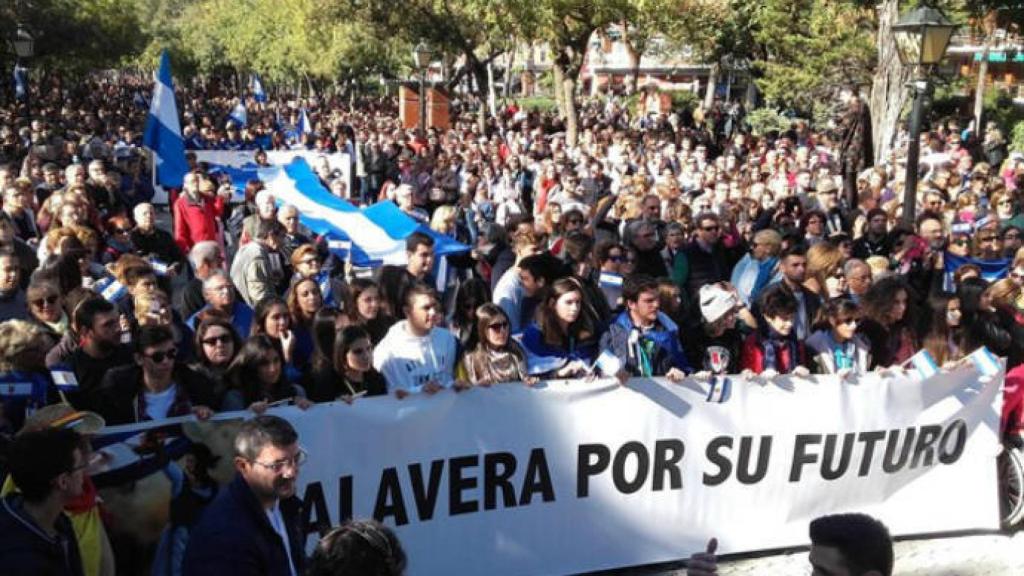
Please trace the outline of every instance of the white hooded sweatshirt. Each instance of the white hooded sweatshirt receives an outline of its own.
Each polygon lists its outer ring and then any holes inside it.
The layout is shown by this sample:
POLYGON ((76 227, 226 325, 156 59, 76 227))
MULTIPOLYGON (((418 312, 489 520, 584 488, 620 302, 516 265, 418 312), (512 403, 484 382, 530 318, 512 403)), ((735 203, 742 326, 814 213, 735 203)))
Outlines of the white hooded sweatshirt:
POLYGON ((407 322, 403 320, 392 326, 373 352, 373 367, 387 379, 389 393, 399 389, 413 393, 420 392, 425 384, 433 380, 442 387, 449 388, 454 385, 454 371, 457 352, 456 339, 447 329, 434 327, 427 336, 415 336, 408 331, 407 322))

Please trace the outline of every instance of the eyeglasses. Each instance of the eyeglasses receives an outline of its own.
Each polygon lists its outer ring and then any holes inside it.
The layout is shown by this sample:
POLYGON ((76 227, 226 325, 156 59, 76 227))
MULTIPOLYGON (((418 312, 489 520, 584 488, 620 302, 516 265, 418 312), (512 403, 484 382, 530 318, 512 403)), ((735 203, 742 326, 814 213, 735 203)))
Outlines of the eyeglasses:
POLYGON ((276 474, 280 473, 287 467, 297 468, 303 465, 307 460, 307 452, 301 447, 295 457, 282 459, 271 463, 265 463, 254 460, 249 460, 253 464, 258 465, 276 474))
POLYGON ((500 332, 505 330, 509 328, 509 323, 504 321, 503 321, 488 325, 488 329, 495 332, 500 332))
POLYGON ((1004 236, 1004 240, 1009 241, 1018 240, 1020 239, 1020 235, 1015 233, 1009 233, 1005 235, 1004 236))
POLYGON ((227 334, 222 335, 209 337, 202 340, 202 344, 213 346, 220 344, 229 344, 232 340, 231 336, 227 334))
POLYGON ((161 363, 167 360, 176 360, 179 351, 175 348, 172 348, 166 351, 159 351, 144 356, 156 363, 161 363))
POLYGON ((988 236, 980 238, 980 242, 984 243, 995 242, 999 241, 999 238, 996 236, 988 236))
POLYGON ((54 305, 58 300, 60 296, 54 295, 50 295, 44 297, 32 300, 31 304, 36 307, 43 307, 44 304, 49 305, 54 305))
POLYGON ((608 255, 608 260, 614 262, 622 262, 624 258, 623 257, 622 255, 610 255, 609 257, 608 255))
POLYGON ((956 239, 951 242, 953 245, 964 246, 965 246, 970 242, 966 239, 956 239))
POLYGON ((716 232, 720 230, 720 227, 716 225, 717 226, 703 226, 702 225, 701 230, 707 232, 716 232))
POLYGON ((130 228, 115 228, 113 233, 120 234, 127 234, 131 232, 133 230, 130 228))

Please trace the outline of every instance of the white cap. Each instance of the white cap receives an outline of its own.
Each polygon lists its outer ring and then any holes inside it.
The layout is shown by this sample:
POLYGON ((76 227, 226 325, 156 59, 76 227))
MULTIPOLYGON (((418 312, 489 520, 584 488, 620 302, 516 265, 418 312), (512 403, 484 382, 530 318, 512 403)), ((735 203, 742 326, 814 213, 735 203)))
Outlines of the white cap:
POLYGON ((736 295, 717 284, 708 284, 701 287, 699 294, 699 299, 700 309, 703 316, 708 323, 713 323, 738 306, 739 303, 736 295))

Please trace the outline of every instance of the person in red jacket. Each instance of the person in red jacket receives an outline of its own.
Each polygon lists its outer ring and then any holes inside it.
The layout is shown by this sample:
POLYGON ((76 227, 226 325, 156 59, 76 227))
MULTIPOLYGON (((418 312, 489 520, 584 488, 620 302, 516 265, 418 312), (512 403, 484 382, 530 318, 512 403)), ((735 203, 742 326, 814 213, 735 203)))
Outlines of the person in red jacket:
POLYGON ((183 253, 188 253, 195 244, 202 241, 215 241, 223 246, 223 241, 220 222, 225 206, 225 194, 230 194, 229 189, 223 194, 216 192, 213 182, 200 178, 196 173, 190 173, 185 176, 182 195, 176 201, 173 208, 174 240, 183 253))
POLYGON ((798 340, 794 326, 794 320, 798 307, 797 299, 786 285, 779 283, 770 287, 763 292, 760 298, 758 328, 748 336, 743 345, 741 367, 744 371, 748 371, 767 376, 792 373, 808 375, 806 351, 803 341, 798 340))

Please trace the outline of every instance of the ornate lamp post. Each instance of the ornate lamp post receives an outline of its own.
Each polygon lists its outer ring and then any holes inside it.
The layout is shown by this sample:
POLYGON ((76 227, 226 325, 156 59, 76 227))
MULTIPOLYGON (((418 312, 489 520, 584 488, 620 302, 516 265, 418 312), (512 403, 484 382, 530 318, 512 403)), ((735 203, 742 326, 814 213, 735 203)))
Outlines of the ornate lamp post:
POLYGON ((931 94, 932 88, 927 78, 934 67, 943 59, 956 26, 937 9, 927 6, 923 6, 904 14, 892 28, 899 57, 903 65, 913 68, 915 78, 911 84, 913 95, 913 105, 910 120, 903 213, 904 222, 913 226, 915 216, 920 148, 920 135, 926 98, 931 94))
POLYGON ((27 76, 28 70, 23 64, 34 56, 34 38, 23 26, 19 25, 11 42, 17 59, 15 69, 16 85, 16 97, 24 101, 26 109, 26 116, 30 118, 30 106, 28 82, 27 76), (17 93, 23 91, 21 94, 17 93))
POLYGON ((433 54, 426 42, 420 41, 413 49, 414 62, 420 74, 419 91, 419 137, 426 138, 426 73, 432 59, 433 54))

